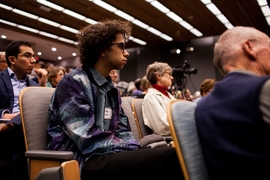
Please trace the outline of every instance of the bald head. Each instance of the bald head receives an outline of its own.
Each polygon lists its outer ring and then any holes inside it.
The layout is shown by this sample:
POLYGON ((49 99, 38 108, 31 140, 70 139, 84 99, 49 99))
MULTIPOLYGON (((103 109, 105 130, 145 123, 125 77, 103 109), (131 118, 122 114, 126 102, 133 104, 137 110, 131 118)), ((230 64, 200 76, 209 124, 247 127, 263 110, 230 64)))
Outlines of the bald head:
POLYGON ((254 58, 251 56, 249 56, 248 52, 246 52, 244 47, 247 42, 252 43, 252 42, 248 40, 262 40, 266 41, 270 38, 264 33, 254 28, 250 27, 237 26, 224 32, 220 37, 215 45, 214 50, 214 62, 215 66, 219 69, 222 74, 227 74, 228 70, 226 69, 226 65, 235 66, 239 63, 238 62, 239 58, 248 58, 246 57, 254 58))

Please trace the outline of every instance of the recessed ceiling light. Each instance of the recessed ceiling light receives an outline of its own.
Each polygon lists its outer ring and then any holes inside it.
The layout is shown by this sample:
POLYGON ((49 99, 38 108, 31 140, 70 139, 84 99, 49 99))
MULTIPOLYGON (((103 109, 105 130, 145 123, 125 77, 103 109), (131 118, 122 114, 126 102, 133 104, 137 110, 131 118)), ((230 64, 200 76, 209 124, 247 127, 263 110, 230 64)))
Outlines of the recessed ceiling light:
POLYGON ((176 54, 180 54, 181 52, 181 50, 180 49, 176 49, 176 54))
POLYGON ((39 52, 36 54, 41 55, 42 55, 42 52, 39 52))
POLYGON ((5 35, 1 35, 1 38, 6 39, 6 36, 5 35))
POLYGON ((76 56, 77 54, 76 53, 72 53, 72 56, 76 56))
POLYGON ((52 49, 52 51, 56 51, 57 50, 54 46, 52 49))
POLYGON ((62 57, 60 56, 58 56, 58 60, 62 60, 62 57))

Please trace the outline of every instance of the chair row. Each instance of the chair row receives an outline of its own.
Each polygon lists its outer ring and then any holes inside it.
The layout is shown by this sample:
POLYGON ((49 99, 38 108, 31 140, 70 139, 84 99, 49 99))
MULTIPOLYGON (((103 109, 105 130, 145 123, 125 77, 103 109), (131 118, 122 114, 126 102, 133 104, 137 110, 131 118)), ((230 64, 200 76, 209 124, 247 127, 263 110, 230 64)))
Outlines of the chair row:
MULTIPOLYGON (((142 111, 142 107, 143 99, 141 98, 136 98, 129 96, 124 96, 126 97, 122 97, 122 106, 129 119, 132 128, 132 132, 136 140, 139 140, 149 135, 153 134, 153 132, 149 127, 144 124, 143 114, 142 111)), ((168 144, 170 144, 172 140, 172 136, 163 136, 163 137, 168 144)))
POLYGON ((122 107, 126 115, 128 116, 132 131, 133 135, 137 141, 148 135, 153 134, 153 132, 150 128, 145 125, 144 126, 142 111, 142 105, 143 99, 139 98, 135 98, 131 96, 126 96, 122 97, 122 107))
MULTIPOLYGON (((48 112, 43 110, 48 108, 52 95, 55 89, 54 88, 40 87, 26 87, 21 93, 19 98, 22 123, 25 141, 26 148, 26 152, 25 154, 28 159, 30 180, 42 180, 42 177, 51 176, 49 175, 53 174, 58 177, 60 171, 62 173, 67 172, 71 172, 62 177, 66 180, 72 179, 73 180, 80 179, 79 169, 77 161, 71 161, 74 153, 67 151, 50 151, 46 150, 48 142, 47 129, 49 121, 48 112), (72 163, 72 170, 63 171, 65 167, 66 169, 71 167, 72 163), (39 97, 39 101, 40 102, 36 103, 36 97, 39 97), (59 171, 58 171, 59 167, 63 170, 59 171)), ((142 111, 141 104, 143 99, 135 99, 131 97, 124 97, 123 100, 123 105, 125 113, 128 115, 133 133, 136 140, 140 140, 144 137, 148 135, 152 134, 152 131, 143 124, 142 111), (134 110, 136 113, 136 122, 134 119, 134 110)), ((153 147, 164 146, 164 142, 159 144, 153 144, 153 147)))
MULTIPOLYGON (((185 180, 205 180, 209 179, 201 148, 198 135, 195 119, 194 111, 197 104, 189 101, 181 100, 173 100, 168 104, 167 109, 167 115, 170 126, 171 133, 172 135, 171 140, 173 140, 177 153, 179 161, 181 165, 185 180)), ((132 132, 137 140, 139 140, 148 135, 153 133, 151 129, 144 125, 142 111, 142 105, 143 99, 131 97, 122 97, 122 106, 129 119, 132 128, 132 132)))
MULTIPOLYGON (((21 115, 26 147, 26 157, 28 158, 29 168, 30 180, 37 180, 50 179, 47 177, 57 177, 64 180, 80 180, 79 166, 77 161, 71 160, 73 156, 73 153, 68 151, 47 151, 46 149, 48 142, 47 136, 48 116, 48 112, 43 110, 48 108, 54 88, 38 87, 26 87, 21 93, 19 98, 20 104, 21 115), (36 97, 39 97, 39 103, 36 103, 36 97), (33 96, 34 93, 37 96, 33 96)), ((170 126, 174 143, 184 175, 186 180, 200 179, 201 180, 208 179, 207 170, 203 158, 196 127, 194 112, 196 104, 192 102, 180 100, 173 100, 168 105, 167 109, 168 119, 170 126)), ((143 123, 142 110, 142 103, 143 99, 139 99, 131 97, 122 97, 122 106, 129 119, 133 135, 134 135, 135 139, 140 140, 144 137, 152 133, 143 123)))
POLYGON ((152 148, 168 146, 168 144, 163 136, 154 134, 152 130, 144 124, 143 120, 142 109, 142 103, 143 99, 139 98, 135 98, 131 96, 125 96, 123 97, 122 98, 122 107, 129 120, 129 125, 130 123, 132 133, 135 139, 140 142, 142 146, 149 146, 152 148))

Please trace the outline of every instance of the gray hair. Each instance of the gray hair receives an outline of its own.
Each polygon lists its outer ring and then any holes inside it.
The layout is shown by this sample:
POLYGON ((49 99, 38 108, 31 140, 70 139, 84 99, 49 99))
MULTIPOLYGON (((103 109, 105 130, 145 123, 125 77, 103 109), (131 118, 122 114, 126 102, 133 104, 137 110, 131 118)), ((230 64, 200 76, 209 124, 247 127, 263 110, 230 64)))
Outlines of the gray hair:
POLYGON ((162 75, 166 70, 171 71, 172 71, 172 69, 167 63, 161 62, 155 62, 153 63, 148 65, 146 72, 146 74, 148 81, 152 84, 156 84, 157 82, 156 74, 157 75, 162 75))

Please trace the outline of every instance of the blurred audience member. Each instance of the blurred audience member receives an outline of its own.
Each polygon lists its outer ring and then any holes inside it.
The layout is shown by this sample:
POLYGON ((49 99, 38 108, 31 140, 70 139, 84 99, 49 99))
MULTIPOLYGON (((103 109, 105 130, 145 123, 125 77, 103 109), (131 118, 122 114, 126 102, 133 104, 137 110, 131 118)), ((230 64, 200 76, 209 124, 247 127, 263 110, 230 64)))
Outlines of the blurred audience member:
POLYGON ((127 91, 128 95, 127 93, 128 96, 132 96, 133 91, 136 89, 135 84, 135 82, 134 81, 130 81, 128 84, 127 91))
POLYGON ((71 72, 76 68, 72 66, 66 66, 65 69, 66 74, 70 73, 71 72))
POLYGON ((194 95, 193 96, 193 100, 201 96, 200 91, 195 91, 194 95))
POLYGON ((39 61, 35 63, 35 66, 31 73, 29 74, 29 78, 36 82, 36 83, 40 83, 38 81, 38 75, 36 74, 36 70, 39 70, 45 72, 45 70, 48 75, 48 70, 47 72, 45 62, 41 61, 39 61))
POLYGON ((55 88, 60 81, 63 77, 65 74, 65 69, 63 67, 59 66, 55 66, 54 68, 53 66, 48 74, 48 80, 46 84, 47 87, 50 87, 55 88))
POLYGON ((175 99, 173 95, 168 92, 168 89, 171 87, 173 78, 172 73, 172 69, 167 63, 159 62, 155 62, 155 63, 148 65, 146 72, 147 79, 151 83, 152 87, 148 89, 148 91, 144 98, 142 106, 143 116, 145 125, 152 129, 156 134, 165 135, 171 135, 166 111, 167 105, 171 100, 175 99))
POLYGON ((0 71, 1 71, 5 70, 8 66, 5 55, 5 52, 0 52, 0 71))
POLYGON ((141 84, 140 88, 142 91, 142 93, 141 94, 136 97, 138 98, 144 98, 144 97, 148 91, 149 88, 152 87, 146 76, 144 76, 141 80, 141 84))
POLYGON ((118 74, 116 69, 112 70, 111 70, 109 74, 112 80, 115 87, 117 86, 117 82, 118 74))
POLYGON ((200 94, 201 96, 194 99, 193 98, 193 102, 197 102, 196 103, 200 101, 200 100, 211 92, 214 87, 215 83, 215 79, 207 78, 209 79, 206 79, 201 83, 200 88, 200 94))
POLYGON ((45 69, 49 74, 51 70, 54 66, 54 64, 47 62, 43 65, 44 66, 39 67, 45 69))
POLYGON ((190 90, 186 88, 185 87, 182 91, 182 96, 180 96, 180 100, 181 99, 189 101, 192 101, 193 97, 191 94, 190 90))
POLYGON ((233 28, 225 31, 219 38, 214 47, 214 64, 225 77, 220 81, 215 83, 214 89, 206 96, 200 100, 195 110, 195 117, 201 144, 210 179, 217 180, 266 180, 270 179, 269 167, 270 161, 270 69, 270 39, 268 35, 251 27, 245 27, 237 26, 233 28))
POLYGON ((141 83, 141 78, 137 78, 134 82, 135 88, 132 92, 132 96, 134 97, 138 97, 137 96, 142 94, 142 90, 140 89, 141 83))
POLYGON ((117 86, 116 86, 119 91, 120 95, 123 96, 128 96, 128 92, 127 91, 129 85, 130 84, 124 81, 118 81, 117 84, 117 86))

